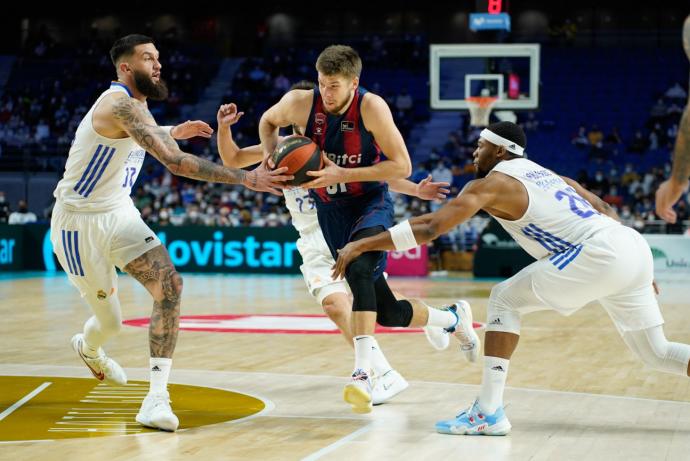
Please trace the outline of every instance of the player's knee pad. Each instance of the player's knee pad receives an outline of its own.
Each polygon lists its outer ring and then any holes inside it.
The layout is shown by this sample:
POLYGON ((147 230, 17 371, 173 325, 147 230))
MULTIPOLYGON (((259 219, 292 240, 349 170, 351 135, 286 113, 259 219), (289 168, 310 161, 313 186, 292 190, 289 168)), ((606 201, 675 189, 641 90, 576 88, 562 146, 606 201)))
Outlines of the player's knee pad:
POLYGON ((688 363, 690 360, 690 345, 683 344, 667 341, 660 326, 649 329, 624 333, 624 338, 631 348, 648 367, 656 370, 684 376, 687 375, 688 363), (629 344, 631 340, 634 345, 629 344))
POLYGON ((401 301, 387 302, 383 304, 379 304, 377 310, 377 323, 383 326, 390 327, 405 327, 409 326, 413 315, 413 311, 411 303, 406 300, 399 300, 401 301))
POLYGON ((98 322, 98 329, 103 335, 110 336, 117 334, 120 330, 122 325, 122 316, 120 304, 118 298, 113 295, 105 295, 105 292, 100 291, 95 294, 87 294, 87 300, 94 314, 95 318, 98 322))
POLYGON ((380 252, 368 252, 361 255, 353 261, 346 270, 346 279, 349 285, 353 295, 353 311, 377 311, 373 275, 380 256, 380 252))
POLYGON ((505 292, 509 286, 506 282, 502 282, 493 287, 490 296, 487 308, 487 321, 486 330, 500 332, 511 333, 519 335, 521 322, 519 313, 509 305, 505 298, 505 292))

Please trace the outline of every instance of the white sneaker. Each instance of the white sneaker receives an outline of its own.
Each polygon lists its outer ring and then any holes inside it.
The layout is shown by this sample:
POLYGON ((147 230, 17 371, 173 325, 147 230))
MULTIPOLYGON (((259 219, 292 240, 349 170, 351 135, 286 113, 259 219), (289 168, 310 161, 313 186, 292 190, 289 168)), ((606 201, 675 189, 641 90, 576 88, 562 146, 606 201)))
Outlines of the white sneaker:
POLYGON ((424 326, 423 329, 425 333, 427 339, 434 349, 439 350, 444 350, 448 348, 450 341, 450 335, 448 331, 441 327, 431 326, 424 326))
POLYGON ((124 385, 128 382, 126 374, 120 365, 112 359, 106 356, 104 352, 100 347, 98 351, 99 356, 95 358, 87 357, 83 352, 84 335, 80 333, 73 336, 71 340, 71 345, 74 350, 87 366, 97 380, 113 385, 124 385))
POLYGON ((136 417, 136 421, 144 426, 172 432, 176 431, 179 425, 179 419, 173 412, 170 405, 169 393, 166 391, 164 392, 150 393, 146 396, 136 417))
POLYGON ((479 355, 480 344, 480 340, 474 329, 473 324, 472 311, 469 303, 463 300, 459 300, 448 309, 456 312, 459 318, 459 320, 455 327, 447 329, 449 332, 454 333, 456 337, 460 342, 461 346, 461 350, 465 358, 470 362, 476 362, 479 355))
POLYGON ((354 412, 359 413, 369 413, 372 409, 372 386, 368 373, 361 369, 357 369, 352 375, 351 382, 345 386, 343 396, 344 400, 350 404, 354 412))
POLYGON ((383 404, 395 396, 409 387, 409 384, 396 370, 392 369, 381 376, 374 379, 374 385, 372 391, 372 405, 378 405, 383 404))

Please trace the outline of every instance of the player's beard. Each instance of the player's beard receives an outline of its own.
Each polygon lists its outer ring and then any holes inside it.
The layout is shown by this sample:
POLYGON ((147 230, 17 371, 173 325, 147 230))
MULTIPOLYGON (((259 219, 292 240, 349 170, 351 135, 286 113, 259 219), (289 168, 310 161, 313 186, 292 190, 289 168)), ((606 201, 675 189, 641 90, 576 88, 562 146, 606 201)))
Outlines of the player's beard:
POLYGON ((168 90, 167 85, 163 79, 159 77, 158 83, 155 83, 150 76, 142 72, 134 70, 134 78, 137 89, 139 92, 148 98, 157 101, 162 101, 167 99, 168 95, 168 90))
POLYGON ((485 170, 481 168, 478 164, 475 164, 475 178, 477 179, 481 179, 487 176, 491 169, 485 170))
POLYGON ((352 91, 349 96, 345 100, 345 101, 335 108, 331 110, 329 109, 325 110, 329 113, 334 115, 338 115, 345 107, 347 105, 352 101, 352 91))

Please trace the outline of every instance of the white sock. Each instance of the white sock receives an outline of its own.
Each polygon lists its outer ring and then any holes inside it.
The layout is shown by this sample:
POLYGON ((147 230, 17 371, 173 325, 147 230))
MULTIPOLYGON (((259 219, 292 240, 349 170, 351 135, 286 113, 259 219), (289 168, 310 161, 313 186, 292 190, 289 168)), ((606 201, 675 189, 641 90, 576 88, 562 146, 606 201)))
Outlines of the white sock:
POLYGON ((82 342, 82 352, 86 357, 91 358, 95 358, 99 356, 99 347, 94 348, 87 342, 85 338, 84 338, 82 342))
POLYGON ((374 372, 377 376, 381 376, 391 370, 392 368, 379 346, 375 338, 371 337, 372 341, 371 360, 372 368, 374 372))
POLYGON ((455 325, 457 321, 457 317, 451 312, 447 310, 442 310, 427 306, 428 310, 428 321, 426 326, 430 326, 446 328, 451 327, 455 325))
POLYGON ((499 407, 503 405, 503 396, 509 365, 509 360, 497 357, 485 356, 482 383, 479 399, 479 405, 483 411, 489 414, 493 414, 499 407))
POLYGON ((150 386, 149 393, 158 393, 167 391, 167 386, 172 363, 172 358, 166 358, 150 357, 150 386))
POLYGON ((374 340, 374 337, 369 335, 363 335, 353 337, 355 352, 355 363, 354 370, 361 369, 369 374, 371 369, 371 362, 372 348, 374 340))

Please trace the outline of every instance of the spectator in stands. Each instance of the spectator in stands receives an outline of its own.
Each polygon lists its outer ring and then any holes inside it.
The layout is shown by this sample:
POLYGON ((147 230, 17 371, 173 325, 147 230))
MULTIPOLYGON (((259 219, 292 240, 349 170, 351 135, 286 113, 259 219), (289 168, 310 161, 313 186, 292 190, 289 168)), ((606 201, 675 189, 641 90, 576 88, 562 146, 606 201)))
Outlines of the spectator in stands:
POLYGON ((679 103, 684 104, 688 96, 687 92, 685 90, 679 82, 677 82, 665 92, 664 95, 670 102, 674 102, 674 101, 679 103))
POLYGON ((412 182, 418 183, 429 175, 429 170, 425 162, 417 162, 410 178, 412 182))
POLYGON ((523 129, 526 131, 535 131, 538 129, 539 125, 539 120, 536 119, 536 115, 533 111, 529 111, 527 114, 527 118, 523 124, 523 129))
POLYGON ((675 143, 676 138, 678 134, 678 124, 676 123, 672 123, 668 128, 666 132, 666 147, 670 149, 672 149, 675 143))
POLYGON ((603 196, 603 200, 613 206, 617 209, 621 209, 623 202, 623 198, 619 195, 618 191, 618 187, 613 183, 609 188, 608 192, 603 196))
POLYGON ((619 146, 623 144, 623 142, 621 136, 620 136, 618 127, 614 126, 609 134, 605 137, 604 142, 612 146, 619 146))
POLYGON ((593 124, 591 129, 587 134, 588 143, 592 146, 598 145, 600 148, 604 137, 603 133, 597 124, 593 124))
POLYGON ((601 197, 604 193, 609 190, 610 184, 608 179, 601 170, 598 170, 590 182, 590 191, 601 197))
POLYGON ((586 128, 584 125, 581 125, 573 138, 571 139, 571 143, 577 147, 582 148, 586 147, 590 145, 587 135, 586 128))
POLYGON ((36 215, 32 212, 28 210, 28 206, 26 200, 19 200, 18 205, 17 211, 13 212, 9 215, 8 224, 22 224, 33 223, 37 221, 36 215))
POLYGON ((643 135, 642 130, 637 130, 631 142, 628 146, 628 152, 638 153, 641 154, 647 151, 648 145, 648 141, 643 135))
MULTIPOLYGON (((659 147, 659 136, 656 130, 651 130, 651 131, 648 138, 649 143, 648 144, 648 148, 653 151, 658 149, 659 147)), ((656 126, 660 125, 657 122, 656 126)))
POLYGON ((436 182, 443 182, 452 183, 452 173, 450 169, 446 165, 445 161, 442 159, 440 159, 437 164, 435 168, 431 172, 432 176, 436 182))
POLYGON ((10 213, 10 208, 9 204, 6 200, 4 191, 0 191, 0 223, 7 223, 10 213))
POLYGON ((457 195, 462 189, 470 180, 474 178, 474 174, 465 174, 464 167, 457 161, 453 163, 451 170, 452 175, 451 188, 451 196, 457 195))
POLYGON ((398 113, 398 117, 406 118, 410 116, 413 108, 413 99, 409 93, 407 88, 403 88, 401 92, 397 96, 395 100, 395 106, 398 113))
POLYGON ((667 109, 666 103, 664 102, 663 98, 659 98, 651 109, 650 112, 650 117, 649 121, 651 124, 655 123, 659 121, 663 122, 666 118, 668 114, 667 109))

